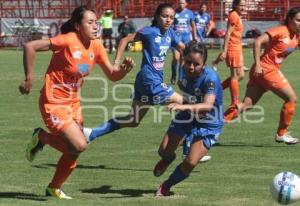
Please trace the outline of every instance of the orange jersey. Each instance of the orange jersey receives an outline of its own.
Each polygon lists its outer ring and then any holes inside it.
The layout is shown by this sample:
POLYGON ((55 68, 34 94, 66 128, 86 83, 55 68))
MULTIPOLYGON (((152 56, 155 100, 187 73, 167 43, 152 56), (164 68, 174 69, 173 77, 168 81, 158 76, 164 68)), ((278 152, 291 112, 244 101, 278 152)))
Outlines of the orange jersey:
POLYGON ((104 48, 97 40, 92 40, 88 48, 85 48, 79 39, 76 33, 72 32, 59 35, 50 39, 51 44, 50 48, 54 52, 49 66, 45 76, 45 82, 41 91, 41 95, 44 102, 55 104, 71 104, 79 101, 78 95, 78 91, 82 85, 84 77, 88 75, 92 70, 95 64, 96 63, 100 64, 108 60, 108 58, 104 48))
POLYGON ((242 48, 242 41, 243 25, 239 14, 235 11, 234 11, 230 13, 228 17, 228 24, 230 24, 233 28, 233 30, 230 36, 228 44, 228 50, 241 50, 242 48))
POLYGON ((268 47, 265 50, 263 54, 260 59, 261 61, 261 65, 262 69, 266 72, 275 69, 280 69, 280 67, 284 59, 295 50, 298 44, 299 40, 299 35, 295 35, 291 38, 290 32, 289 32, 287 27, 285 26, 277 26, 279 27, 274 27, 265 32, 270 36, 270 42, 268 47))

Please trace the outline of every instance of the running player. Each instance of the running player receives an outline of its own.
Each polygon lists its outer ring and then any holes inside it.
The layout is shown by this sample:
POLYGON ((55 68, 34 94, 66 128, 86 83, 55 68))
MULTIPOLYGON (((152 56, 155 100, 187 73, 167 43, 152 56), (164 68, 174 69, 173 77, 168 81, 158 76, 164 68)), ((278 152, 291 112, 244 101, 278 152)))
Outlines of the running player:
POLYGON ((233 0, 232 5, 232 10, 228 17, 227 29, 224 40, 224 49, 213 63, 214 67, 221 61, 226 59, 226 63, 229 68, 231 73, 230 77, 223 81, 222 84, 223 90, 229 87, 231 96, 231 105, 239 103, 239 81, 243 79, 244 75, 243 56, 242 43, 243 25, 241 19, 241 15, 245 5, 245 0, 233 0))
POLYGON ((194 138, 191 146, 191 150, 187 157, 179 164, 167 180, 162 183, 155 196, 166 196, 170 195, 170 188, 188 177, 191 172, 202 158, 206 155, 208 151, 217 141, 222 129, 223 123, 223 96, 221 83, 218 75, 213 69, 205 65, 207 57, 207 51, 204 44, 193 41, 189 43, 184 51, 184 67, 186 74, 186 78, 183 79, 182 88, 190 97, 190 98, 194 104, 185 104, 183 105, 175 103, 168 105, 168 110, 178 112, 174 119, 172 121, 167 132, 164 136, 158 152, 161 158, 157 163, 153 171, 155 176, 160 176, 165 172, 167 168, 175 159, 175 151, 182 139, 193 134, 194 138))
POLYGON ((51 61, 45 76, 45 82, 40 94, 39 107, 44 121, 50 133, 40 128, 35 129, 32 138, 27 146, 26 155, 28 161, 32 162, 39 151, 41 151, 46 143, 62 153, 56 167, 56 171, 53 178, 46 189, 46 195, 64 199, 71 199, 71 197, 65 194, 61 188, 63 184, 75 168, 78 156, 86 149, 87 143, 82 131, 83 121, 78 93, 83 83, 83 78, 90 73, 96 63, 100 65, 106 75, 110 80, 115 81, 122 79, 134 66, 134 62, 130 58, 126 58, 121 66, 111 65, 106 52, 104 48, 97 38, 97 29, 96 16, 94 12, 85 6, 80 6, 73 11, 71 19, 61 26, 61 34, 55 37, 48 39, 32 41, 25 44, 24 49, 24 63, 25 79, 18 88, 22 94, 29 94, 32 88, 34 60, 36 51, 44 51, 52 49, 53 53, 51 61))
POLYGON ((293 137, 288 133, 287 129, 290 124, 295 113, 297 97, 293 88, 280 70, 281 65, 286 57, 294 51, 299 44, 300 22, 300 7, 295 7, 288 11, 284 25, 272 28, 268 30, 255 40, 254 49, 254 58, 255 62, 252 67, 250 73, 250 78, 247 87, 246 93, 243 102, 232 106, 225 112, 225 120, 228 121, 232 120, 237 117, 239 113, 251 108, 258 102, 265 92, 270 91, 282 99, 284 103, 281 109, 279 124, 275 138, 275 142, 284 142, 287 144, 296 144, 299 140, 293 137), (261 52, 263 48, 265 49, 262 55, 261 52))
POLYGON ((204 42, 204 38, 209 35, 210 32, 212 27, 210 27, 211 16, 210 15, 207 11, 207 5, 204 3, 200 5, 200 10, 199 12, 195 12, 195 22, 197 33, 197 41, 204 42))
MULTIPOLYGON (((192 40, 196 40, 196 34, 195 17, 193 12, 187 8, 187 1, 185 0, 179 0, 178 3, 178 7, 176 11, 174 22, 174 27, 173 27, 177 35, 179 35, 183 43, 186 44, 192 40)), ((172 70, 171 79, 171 84, 176 84, 177 68, 179 68, 179 79, 178 77, 179 83, 183 79, 184 75, 184 72, 182 68, 182 63, 180 60, 180 52, 174 48, 172 49, 173 53, 172 66, 171 65, 172 70)))

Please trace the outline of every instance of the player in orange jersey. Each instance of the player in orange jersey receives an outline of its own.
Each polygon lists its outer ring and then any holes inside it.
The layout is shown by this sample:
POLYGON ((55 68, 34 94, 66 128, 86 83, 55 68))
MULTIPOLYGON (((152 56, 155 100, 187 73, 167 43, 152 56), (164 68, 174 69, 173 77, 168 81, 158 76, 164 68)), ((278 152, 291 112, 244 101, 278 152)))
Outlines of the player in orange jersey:
POLYGON ((255 105, 266 91, 270 91, 279 97, 284 101, 281 111, 279 123, 275 140, 277 142, 284 142, 287 144, 296 144, 299 140, 288 134, 287 129, 290 124, 295 113, 296 103, 297 97, 295 91, 280 70, 281 65, 283 61, 288 55, 294 51, 299 44, 300 22, 300 7, 295 7, 288 11, 284 25, 271 28, 255 40, 254 49, 254 54, 255 64, 251 67, 250 76, 245 97, 242 103, 231 106, 225 113, 225 120, 229 121, 237 117, 239 113, 251 108, 254 104, 255 105), (261 50, 264 46, 265 50, 261 56, 261 50))
POLYGON ((43 119, 50 133, 40 128, 35 129, 31 140, 27 147, 26 156, 29 161, 33 161, 37 153, 47 144, 61 152, 62 155, 57 164, 55 174, 52 180, 46 189, 46 195, 64 199, 72 199, 61 190, 62 185, 70 175, 76 166, 76 162, 79 154, 85 150, 87 145, 86 139, 82 133, 83 121, 78 93, 83 83, 83 78, 91 72, 95 64, 99 64, 106 75, 110 80, 115 81, 122 79, 133 67, 134 63, 132 59, 126 58, 120 66, 111 64, 104 48, 97 38, 97 29, 96 16, 94 12, 85 6, 80 6, 73 11, 71 19, 64 24, 61 29, 62 34, 46 40, 37 40, 26 43, 24 47, 24 63, 25 79, 18 88, 22 94, 29 94, 32 87, 34 58, 37 51, 53 50, 53 55, 45 76, 45 82, 40 94, 39 105, 43 119))
POLYGON ((220 61, 222 61, 226 59, 226 63, 229 68, 231 73, 230 77, 223 81, 222 84, 223 89, 230 88, 231 100, 231 104, 235 104, 239 102, 239 81, 243 79, 244 75, 244 66, 242 46, 242 41, 243 25, 240 17, 245 5, 245 0, 234 0, 232 4, 232 10, 228 17, 227 29, 224 40, 224 49, 219 55, 216 60, 213 61, 214 68, 220 61))

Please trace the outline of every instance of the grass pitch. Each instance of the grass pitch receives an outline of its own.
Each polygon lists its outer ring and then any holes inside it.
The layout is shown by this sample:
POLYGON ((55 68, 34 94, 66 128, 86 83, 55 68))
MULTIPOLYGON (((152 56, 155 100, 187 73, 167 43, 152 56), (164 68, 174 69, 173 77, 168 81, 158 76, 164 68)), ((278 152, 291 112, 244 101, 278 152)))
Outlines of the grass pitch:
MULTIPOLYGON (((24 78, 22 62, 22 51, 8 50, 0 50, 1 73, 0 80, 0 92, 1 96, 0 107, 0 143, 1 147, 0 158, 0 206, 15 205, 65 205, 76 206, 103 205, 107 206, 128 205, 132 206, 139 205, 165 205, 180 206, 184 205, 225 206, 243 205, 264 206, 277 205, 270 195, 269 185, 274 175, 286 170, 300 174, 299 159, 299 145, 290 146, 274 143, 274 137, 278 123, 282 100, 271 93, 265 94, 259 104, 264 110, 263 121, 259 123, 247 123, 244 119, 237 123, 225 125, 223 133, 220 137, 220 145, 213 148, 209 153, 213 157, 210 162, 199 165, 188 179, 173 188, 174 195, 167 198, 155 198, 154 194, 161 182, 165 180, 181 160, 181 148, 178 149, 177 159, 162 177, 157 178, 152 175, 152 169, 158 159, 157 149, 163 135, 169 124, 171 116, 165 115, 160 119, 155 119, 157 112, 165 112, 164 107, 156 107, 148 113, 138 128, 123 129, 103 137, 90 144, 87 150, 79 158, 78 167, 64 185, 64 191, 75 199, 70 201, 66 200, 58 200, 44 197, 44 190, 54 173, 56 163, 60 155, 57 151, 47 146, 43 150, 32 164, 28 163, 25 158, 25 148, 34 127, 44 126, 38 108, 38 99, 39 91, 43 83, 43 78, 51 56, 49 52, 39 53, 36 58, 35 75, 32 93, 27 96, 20 95, 17 88, 20 83, 24 78)), ((95 126, 114 115, 114 109, 118 106, 118 111, 126 113, 130 104, 129 98, 136 74, 139 69, 141 58, 141 53, 126 53, 135 59, 138 66, 122 82, 105 84, 101 78, 105 76, 96 68, 87 80, 81 92, 85 125, 89 127, 95 126)), ((299 52, 294 52, 283 64, 282 70, 293 86, 298 95, 300 90, 299 77, 299 52)), ((299 112, 296 113, 290 130, 296 137, 300 135, 299 122, 299 112)), ((253 61, 251 49, 244 49, 246 67, 250 67, 253 61)), ((228 77, 229 71, 222 62, 218 70, 222 79, 228 77)), ((169 55, 166 67, 165 81, 169 84, 171 55, 169 55)), ((220 50, 209 50, 208 65, 217 55, 220 50)), ((243 99, 248 74, 246 72, 246 78, 240 83, 241 87, 240 92, 243 99)), ((225 109, 229 103, 229 93, 225 90, 225 109)))

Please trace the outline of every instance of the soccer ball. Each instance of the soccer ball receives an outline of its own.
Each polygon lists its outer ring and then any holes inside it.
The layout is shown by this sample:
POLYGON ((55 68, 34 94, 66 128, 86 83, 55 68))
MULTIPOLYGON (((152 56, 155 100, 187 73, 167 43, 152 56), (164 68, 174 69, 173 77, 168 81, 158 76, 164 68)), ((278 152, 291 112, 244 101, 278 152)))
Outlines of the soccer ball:
POLYGON ((290 204, 296 201, 300 198, 300 178, 295 174, 291 172, 286 171, 278 174, 274 177, 270 186, 270 190, 273 197, 278 203, 283 204, 285 205, 290 204))

